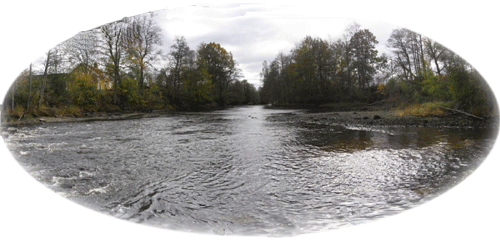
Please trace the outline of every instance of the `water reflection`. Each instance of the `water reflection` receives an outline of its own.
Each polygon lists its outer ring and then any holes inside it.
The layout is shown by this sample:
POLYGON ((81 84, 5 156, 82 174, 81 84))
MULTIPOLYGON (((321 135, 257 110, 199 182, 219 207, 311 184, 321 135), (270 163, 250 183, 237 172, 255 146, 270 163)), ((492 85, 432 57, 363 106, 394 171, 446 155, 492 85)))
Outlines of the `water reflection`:
POLYGON ((460 182, 476 168, 491 148, 495 136, 485 130, 378 127, 369 128, 340 126, 335 123, 323 123, 282 120, 270 117, 297 113, 292 110, 273 110, 255 106, 204 113, 183 113, 155 118, 123 121, 67 124, 48 124, 41 127, 21 127, 3 134, 9 148, 28 172, 56 192, 93 209, 127 220, 170 229, 225 234, 283 236, 325 230, 364 222, 396 213, 421 204, 460 182))
MULTIPOLYGON (((347 152, 351 153, 355 151, 364 150, 366 150, 374 144, 372 140, 368 137, 358 137, 360 138, 346 139, 342 139, 338 140, 335 142, 322 147, 321 146, 321 150, 329 152, 347 152)), ((367 134, 363 135, 361 136, 367 136, 365 135, 367 134)))
POLYGON ((443 145, 448 149, 468 148, 481 141, 494 138, 496 136, 494 130, 480 129, 458 129, 415 127, 410 128, 400 127, 387 127, 367 128, 338 126, 334 125, 327 127, 323 124, 314 125, 309 123, 306 129, 297 129, 300 142, 312 146, 320 148, 322 151, 340 153, 344 152, 351 153, 357 151, 376 149, 401 149, 405 148, 421 149, 438 145, 443 145))

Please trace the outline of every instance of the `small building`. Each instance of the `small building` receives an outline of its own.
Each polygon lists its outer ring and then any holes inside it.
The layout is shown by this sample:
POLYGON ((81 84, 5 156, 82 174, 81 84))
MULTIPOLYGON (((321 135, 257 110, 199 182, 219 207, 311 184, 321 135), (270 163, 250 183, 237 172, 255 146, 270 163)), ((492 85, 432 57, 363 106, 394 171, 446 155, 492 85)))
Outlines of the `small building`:
POLYGON ((100 70, 97 66, 97 64, 92 65, 94 66, 84 64, 82 63, 75 67, 75 68, 69 73, 74 75, 75 76, 90 76, 90 83, 94 84, 97 89, 100 90, 108 90, 112 88, 113 81, 104 71, 100 70))

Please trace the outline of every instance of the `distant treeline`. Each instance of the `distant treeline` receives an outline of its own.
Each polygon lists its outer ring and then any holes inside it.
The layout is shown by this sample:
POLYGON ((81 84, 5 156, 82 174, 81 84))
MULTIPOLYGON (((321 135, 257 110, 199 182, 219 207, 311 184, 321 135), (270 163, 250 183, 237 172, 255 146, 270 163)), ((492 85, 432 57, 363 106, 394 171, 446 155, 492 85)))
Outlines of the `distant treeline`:
POLYGON ((161 46, 164 42, 161 30, 150 14, 136 17, 126 18, 121 21, 103 26, 99 28, 81 33, 47 52, 45 57, 25 69, 12 85, 4 100, 3 106, 9 116, 17 118, 28 115, 36 116, 53 115, 78 115, 84 112, 150 111, 157 109, 198 110, 220 108, 226 105, 253 104, 260 102, 258 93, 254 86, 245 80, 240 80, 240 72, 231 53, 216 43, 202 43, 195 52, 189 48, 184 37, 176 37, 167 53, 161 52, 161 46))
POLYGON ((367 29, 360 29, 360 26, 354 23, 346 29, 342 39, 333 42, 307 36, 288 54, 279 53, 271 63, 264 61, 261 76, 264 85, 259 92, 262 102, 280 105, 314 104, 315 105, 352 102, 368 103, 383 102, 393 107, 402 107, 427 103, 456 109, 483 116, 498 113, 498 108, 492 92, 484 80, 475 69, 458 56, 440 44, 407 29, 394 29, 387 43, 390 54, 379 54, 375 47, 378 42, 375 36, 367 29))
POLYGON ((328 104, 348 106, 344 103, 374 103, 383 102, 387 106, 403 108, 414 105, 427 104, 451 108, 482 116, 499 113, 493 93, 478 72, 461 58, 440 44, 407 29, 394 29, 387 43, 389 54, 380 54, 375 47, 378 42, 374 34, 354 23, 347 28, 341 39, 333 42, 308 36, 295 46, 289 54, 279 53, 271 63, 264 61, 261 76, 263 86, 257 90, 254 86, 243 79, 232 54, 217 43, 201 43, 196 51, 190 49, 184 37, 176 37, 166 53, 161 50, 165 41, 160 28, 151 14, 129 18, 82 33, 48 51, 45 56, 21 73, 11 87, 4 100, 4 113, 13 118, 36 116, 79 115, 84 112, 148 111, 165 109, 188 110, 200 110, 215 109, 230 105, 269 103, 280 105, 323 105, 328 104))

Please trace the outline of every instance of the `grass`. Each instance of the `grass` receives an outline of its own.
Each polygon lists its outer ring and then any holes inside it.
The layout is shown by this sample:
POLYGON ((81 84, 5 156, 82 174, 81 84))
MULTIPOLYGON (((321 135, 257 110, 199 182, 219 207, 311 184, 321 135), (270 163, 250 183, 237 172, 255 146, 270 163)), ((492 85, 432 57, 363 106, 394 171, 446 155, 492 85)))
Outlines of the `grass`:
POLYGON ((38 106, 32 107, 28 109, 22 106, 17 106, 13 109, 8 108, 3 115, 7 117, 8 119, 13 120, 17 120, 22 118, 45 117, 68 116, 72 117, 75 116, 79 116, 82 114, 82 110, 77 106, 72 105, 67 107, 63 107, 59 108, 55 107, 50 107, 43 105, 39 107, 38 106))
POLYGON ((393 110, 393 114, 397 116, 405 116, 428 117, 441 117, 445 115, 446 115, 446 111, 441 108, 437 106, 444 106, 448 107, 449 103, 443 102, 429 102, 427 103, 418 104, 414 104, 407 106, 401 107, 393 110))
POLYGON ((17 106, 13 109, 9 109, 6 111, 6 115, 13 118, 17 118, 17 119, 21 117, 26 113, 26 109, 20 106, 17 106))

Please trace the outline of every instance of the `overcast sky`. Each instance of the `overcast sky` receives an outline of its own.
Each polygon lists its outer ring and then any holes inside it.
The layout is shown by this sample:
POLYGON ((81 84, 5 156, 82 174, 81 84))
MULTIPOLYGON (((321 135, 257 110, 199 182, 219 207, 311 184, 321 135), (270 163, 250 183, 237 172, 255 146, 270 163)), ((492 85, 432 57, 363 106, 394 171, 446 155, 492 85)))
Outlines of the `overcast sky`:
POLYGON ((226 50, 232 52, 233 56, 242 72, 242 79, 246 79, 257 87, 261 86, 260 73, 264 59, 271 62, 279 52, 288 54, 295 45, 308 35, 321 38, 330 41, 335 41, 342 37, 345 29, 355 21, 363 28, 369 29, 376 36, 379 43, 377 47, 380 53, 386 51, 385 44, 394 26, 369 20, 358 20, 342 18, 332 18, 314 9, 310 11, 292 6, 276 6, 249 4, 234 4, 208 7, 199 5, 195 6, 185 6, 155 11, 159 23, 164 30, 165 51, 168 52, 176 36, 184 36, 192 50, 196 50, 201 42, 213 42, 221 44, 226 50))

